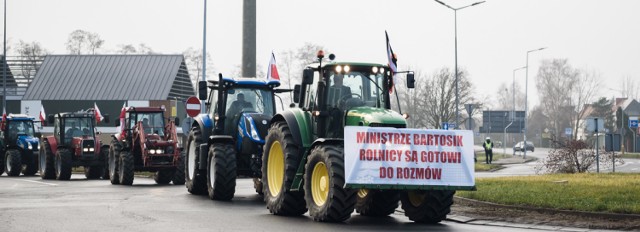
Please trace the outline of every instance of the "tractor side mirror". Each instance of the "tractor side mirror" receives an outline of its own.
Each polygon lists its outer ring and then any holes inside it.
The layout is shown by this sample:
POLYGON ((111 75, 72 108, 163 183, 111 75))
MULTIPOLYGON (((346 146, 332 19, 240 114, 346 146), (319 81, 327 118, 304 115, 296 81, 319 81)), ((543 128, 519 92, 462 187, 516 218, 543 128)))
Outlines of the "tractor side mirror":
POLYGON ((199 81, 198 83, 198 87, 199 99, 202 100, 207 100, 207 82, 205 81, 199 81))
POLYGON ((54 116, 53 114, 49 114, 47 118, 47 120, 49 124, 53 124, 54 122, 54 116))
POLYGON ((302 84, 305 85, 309 84, 313 84, 313 79, 314 73, 313 69, 305 69, 303 72, 302 84))
POLYGON ((300 101, 300 97, 301 89, 301 85, 298 84, 294 86, 293 97, 293 102, 295 103, 299 103, 300 101))
POLYGON ((411 89, 415 88, 415 80, 414 73, 408 73, 407 76, 407 88, 411 89))
POLYGON ((110 124, 110 118, 108 114, 104 114, 103 116, 104 122, 108 124, 109 122, 110 124))
POLYGON ((180 121, 179 118, 176 117, 174 120, 175 125, 179 125, 180 124, 179 121, 180 121))

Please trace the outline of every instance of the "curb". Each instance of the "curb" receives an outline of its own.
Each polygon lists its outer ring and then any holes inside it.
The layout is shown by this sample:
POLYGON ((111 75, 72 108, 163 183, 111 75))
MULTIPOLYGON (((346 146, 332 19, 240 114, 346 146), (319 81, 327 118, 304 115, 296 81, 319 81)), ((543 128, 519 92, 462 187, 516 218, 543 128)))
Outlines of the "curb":
POLYGON ((579 211, 565 210, 546 208, 533 207, 525 206, 521 206, 507 205, 489 202, 482 201, 460 197, 458 196, 453 196, 456 201, 466 202, 468 204, 473 204, 489 206, 499 208, 510 209, 514 209, 526 211, 534 211, 542 213, 551 214, 555 214, 559 213, 578 216, 597 218, 604 219, 627 219, 640 220, 640 214, 631 214, 609 213, 588 212, 584 211, 579 211))

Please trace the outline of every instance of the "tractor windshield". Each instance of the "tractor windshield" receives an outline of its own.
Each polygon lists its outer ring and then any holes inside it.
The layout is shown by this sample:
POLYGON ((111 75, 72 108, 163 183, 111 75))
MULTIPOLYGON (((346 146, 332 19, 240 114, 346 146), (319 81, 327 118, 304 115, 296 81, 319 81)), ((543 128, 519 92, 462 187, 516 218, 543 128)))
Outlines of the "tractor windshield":
POLYGON ((142 125, 146 134, 157 134, 164 137, 164 117, 163 112, 139 112, 131 115, 131 124, 132 122, 131 128, 135 128, 135 123, 142 122, 142 125))
POLYGON ((382 89, 384 78, 384 74, 376 73, 375 74, 370 71, 363 72, 353 71, 345 73, 333 71, 329 73, 329 81, 327 91, 327 104, 331 107, 337 107, 341 104, 351 104, 368 106, 373 107, 384 107, 384 96, 387 92, 382 89))
POLYGON ((8 136, 11 138, 17 138, 18 135, 24 135, 33 137, 34 135, 34 131, 33 122, 28 120, 12 120, 8 121, 8 129, 9 127, 8 136))
POLYGON ((227 101, 227 109, 226 114, 230 117, 234 117, 238 114, 244 112, 252 112, 259 113, 267 115, 274 115, 274 103, 272 95, 272 91, 269 89, 243 88, 241 87, 228 90, 227 101))
POLYGON ((94 137, 93 118, 87 117, 64 117, 64 123, 65 139, 69 140, 74 137, 84 137, 82 136, 94 137))

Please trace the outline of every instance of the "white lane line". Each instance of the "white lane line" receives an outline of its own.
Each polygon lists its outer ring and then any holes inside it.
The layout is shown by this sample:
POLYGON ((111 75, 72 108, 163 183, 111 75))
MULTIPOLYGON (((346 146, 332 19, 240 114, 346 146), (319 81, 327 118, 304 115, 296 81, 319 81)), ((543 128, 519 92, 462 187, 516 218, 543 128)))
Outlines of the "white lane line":
POLYGON ((52 186, 56 186, 59 184, 47 183, 39 181, 30 180, 14 179, 15 180, 21 181, 34 183, 47 185, 52 186))

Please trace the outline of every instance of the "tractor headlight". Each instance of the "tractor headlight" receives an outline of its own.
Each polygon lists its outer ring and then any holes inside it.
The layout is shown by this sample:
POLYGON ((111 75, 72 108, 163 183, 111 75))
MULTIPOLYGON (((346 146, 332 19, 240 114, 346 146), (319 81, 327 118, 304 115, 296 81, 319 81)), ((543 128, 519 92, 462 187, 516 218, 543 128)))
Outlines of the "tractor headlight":
POLYGON ((260 140, 260 138, 257 132, 257 130, 255 126, 255 121, 254 123, 253 119, 249 119, 248 122, 250 130, 250 134, 253 139, 256 140, 260 140))
POLYGON ((40 144, 40 143, 38 143, 37 148, 39 151, 41 147, 40 144))
POLYGON ((350 70, 350 66, 346 65, 345 64, 344 68, 343 68, 345 73, 348 73, 350 70))
POLYGON ((89 152, 89 148, 85 148, 87 147, 83 148, 83 152, 89 152))
POLYGON ((27 144, 28 150, 32 150, 33 149, 33 145, 29 142, 27 142, 28 146, 27 144))
POLYGON ((156 149, 156 154, 162 154, 163 152, 163 150, 161 149, 156 149))
POLYGON ((152 149, 148 151, 150 152, 148 153, 152 154, 156 154, 156 150, 154 149, 152 149))
POLYGON ((88 148, 89 150, 89 152, 93 152, 96 150, 92 147, 88 148))

